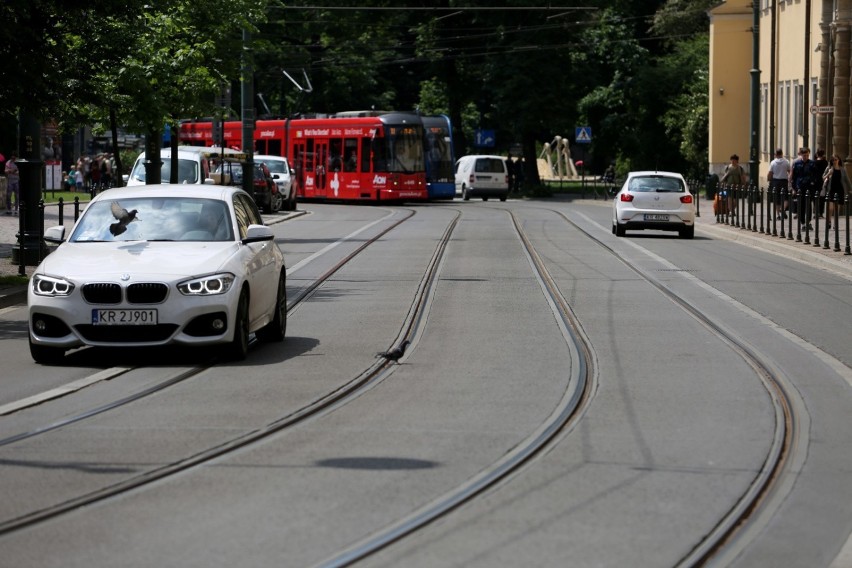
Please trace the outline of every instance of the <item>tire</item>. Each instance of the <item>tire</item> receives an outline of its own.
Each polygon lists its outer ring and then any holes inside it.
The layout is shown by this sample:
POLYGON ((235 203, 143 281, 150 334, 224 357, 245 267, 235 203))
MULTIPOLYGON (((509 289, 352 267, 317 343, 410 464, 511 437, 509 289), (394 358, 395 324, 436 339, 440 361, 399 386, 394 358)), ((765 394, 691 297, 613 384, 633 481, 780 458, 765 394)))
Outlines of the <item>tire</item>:
POLYGON ((467 187, 464 184, 462 187, 462 199, 465 201, 469 201, 470 197, 468 193, 467 187))
POLYGON ((499 198, 501 202, 505 202, 507 200, 508 196, 509 195, 503 195, 499 198))
POLYGON ((685 227, 679 230, 679 237, 683 239, 694 239, 694 224, 693 226, 685 227))
POLYGON ((485 202, 487 202, 489 198, 487 197, 482 197, 482 200, 485 202))
POLYGON ((290 196, 285 203, 285 210, 290 211, 296 211, 296 204, 295 191, 291 190, 290 196))
POLYGON ((29 344, 31 356, 35 362, 44 365, 56 365, 61 363, 64 359, 65 349, 61 348, 39 345, 33 343, 30 338, 29 344))
POLYGON ((275 193, 270 195, 270 209, 272 213, 278 213, 282 209, 284 202, 283 196, 277 190, 275 193))
POLYGON ((247 291, 243 290, 240 295, 238 302, 235 318, 233 323, 234 327, 234 337, 228 347, 228 358, 234 361, 241 361, 246 359, 248 351, 249 333, 248 311, 249 305, 249 296, 247 291))
POLYGON ((286 314, 287 310, 286 279, 285 272, 282 271, 279 280, 276 301, 275 313, 272 320, 265 326, 257 331, 257 338, 262 341, 270 343, 283 341, 286 333, 287 318, 286 314))
POLYGON ((618 237, 624 237, 626 233, 626 232, 625 228, 621 225, 616 224, 614 228, 615 228, 615 235, 618 237))

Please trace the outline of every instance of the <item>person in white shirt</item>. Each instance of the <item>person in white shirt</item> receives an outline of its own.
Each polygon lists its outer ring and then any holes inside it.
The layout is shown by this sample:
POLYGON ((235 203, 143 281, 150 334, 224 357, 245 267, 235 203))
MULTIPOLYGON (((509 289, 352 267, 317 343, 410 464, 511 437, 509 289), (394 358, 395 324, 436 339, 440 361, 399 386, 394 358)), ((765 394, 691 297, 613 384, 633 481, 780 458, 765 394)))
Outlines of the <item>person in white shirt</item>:
POLYGON ((788 208, 789 201, 787 197, 789 179, 791 171, 790 162, 784 157, 782 148, 778 148, 775 152, 775 158, 770 162, 767 176, 769 183, 770 190, 774 196, 776 209, 780 208, 780 212, 776 219, 786 218, 786 212, 788 208))

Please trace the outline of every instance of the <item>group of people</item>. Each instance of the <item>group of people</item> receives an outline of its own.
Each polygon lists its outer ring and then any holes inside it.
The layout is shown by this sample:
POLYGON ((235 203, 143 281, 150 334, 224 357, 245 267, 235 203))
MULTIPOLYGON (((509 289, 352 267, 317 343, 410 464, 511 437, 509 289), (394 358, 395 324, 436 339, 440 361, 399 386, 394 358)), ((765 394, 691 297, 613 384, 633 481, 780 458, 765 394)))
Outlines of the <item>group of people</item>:
POLYGON ((827 205, 828 227, 832 226, 830 220, 835 214, 835 207, 844 203, 847 195, 852 194, 852 183, 844 167, 842 158, 836 153, 827 160, 825 150, 817 149, 816 159, 811 160, 809 147, 802 147, 798 153, 798 157, 792 164, 784 157, 783 150, 779 148, 775 152, 775 157, 770 164, 767 176, 771 193, 775 195, 776 205, 780 208, 778 219, 786 218, 787 212, 799 216, 801 222, 809 231, 812 214, 810 202, 815 202, 818 216, 822 215, 825 203, 827 205), (802 212, 798 211, 798 202, 804 203, 802 212))
POLYGON ((66 191, 90 192, 92 188, 105 189, 112 186, 112 180, 114 164, 112 155, 108 153, 102 153, 92 158, 85 156, 79 158, 69 171, 63 173, 63 184, 66 191))

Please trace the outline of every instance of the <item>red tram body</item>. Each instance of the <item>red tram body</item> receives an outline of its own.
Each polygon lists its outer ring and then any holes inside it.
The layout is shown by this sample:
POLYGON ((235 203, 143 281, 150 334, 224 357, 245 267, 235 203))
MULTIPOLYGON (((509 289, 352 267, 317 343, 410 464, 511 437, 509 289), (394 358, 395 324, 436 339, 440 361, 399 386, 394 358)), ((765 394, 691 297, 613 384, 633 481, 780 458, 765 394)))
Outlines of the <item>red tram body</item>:
MULTIPOLYGON (((282 120, 257 120, 254 131, 254 151, 259 154, 279 155, 287 157, 293 171, 293 180, 297 198, 356 201, 407 201, 428 199, 423 146, 423 128, 421 120, 415 114, 389 113, 378 116, 347 116, 282 120)), ((182 144, 210 146, 214 145, 212 122, 187 122, 180 124, 180 139, 182 144)), ((235 148, 242 147, 242 131, 240 121, 227 121, 223 128, 224 145, 235 148)))

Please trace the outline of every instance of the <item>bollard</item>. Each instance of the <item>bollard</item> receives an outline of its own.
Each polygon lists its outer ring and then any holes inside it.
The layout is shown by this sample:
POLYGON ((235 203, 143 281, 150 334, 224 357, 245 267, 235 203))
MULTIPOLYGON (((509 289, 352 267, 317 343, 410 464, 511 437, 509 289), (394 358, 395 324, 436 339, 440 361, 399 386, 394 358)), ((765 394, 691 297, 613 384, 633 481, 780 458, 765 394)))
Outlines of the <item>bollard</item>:
POLYGON ((74 201, 74 222, 76 223, 79 218, 80 212, 80 205, 79 196, 75 196, 74 201))
POLYGON ((58 222, 59 226, 64 226, 64 201, 62 197, 58 198, 58 222))

